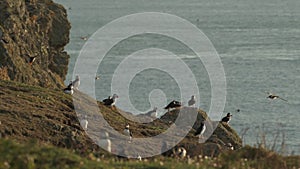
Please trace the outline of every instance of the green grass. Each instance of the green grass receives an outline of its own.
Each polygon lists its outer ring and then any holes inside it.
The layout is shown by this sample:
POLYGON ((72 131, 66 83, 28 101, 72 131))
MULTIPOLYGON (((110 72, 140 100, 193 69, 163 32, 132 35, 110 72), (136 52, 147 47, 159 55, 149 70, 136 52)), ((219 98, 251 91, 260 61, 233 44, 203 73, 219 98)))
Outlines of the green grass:
POLYGON ((21 144, 8 139, 0 139, 0 168, 3 169, 9 168, 16 169, 62 169, 66 168, 75 169, 111 168, 122 169, 130 169, 134 168, 143 169, 154 169, 159 168, 163 169, 176 168, 194 169, 192 168, 211 169, 217 168, 226 169, 246 169, 250 168, 259 169, 280 169, 299 168, 300 158, 299 156, 283 157, 275 153, 263 149, 259 149, 247 146, 239 150, 225 153, 215 158, 204 157, 200 156, 193 159, 182 159, 168 158, 160 156, 139 161, 135 159, 119 159, 113 156, 104 158, 98 158, 91 154, 85 157, 80 156, 70 150, 47 145, 34 141, 32 141, 21 144))

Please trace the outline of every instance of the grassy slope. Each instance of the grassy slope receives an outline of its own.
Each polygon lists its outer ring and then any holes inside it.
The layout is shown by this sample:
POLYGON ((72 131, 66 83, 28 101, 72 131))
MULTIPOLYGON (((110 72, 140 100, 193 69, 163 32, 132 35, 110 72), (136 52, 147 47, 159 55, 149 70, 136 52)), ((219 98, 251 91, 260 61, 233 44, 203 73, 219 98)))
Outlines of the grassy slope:
POLYGON ((5 168, 27 169, 49 169, 66 168, 75 169, 112 168, 156 168, 187 168, 185 169, 194 168, 204 168, 208 169, 217 168, 230 169, 234 168, 241 169, 246 169, 250 168, 259 169, 270 169, 268 168, 276 169, 295 168, 300 167, 300 158, 295 156, 293 157, 282 157, 272 152, 269 152, 265 150, 248 147, 243 148, 235 152, 226 153, 217 158, 211 158, 201 157, 190 159, 174 159, 162 157, 157 157, 141 161, 133 160, 121 160, 113 157, 109 158, 97 158, 91 154, 86 157, 82 157, 73 153, 73 152, 67 149, 63 149, 33 141, 21 144, 10 140, 0 139, 0 168, 7 169, 5 168))
MULTIPOLYGON (((98 151, 99 149, 87 136, 80 126, 76 113, 74 110, 74 103, 79 102, 83 103, 77 108, 77 112, 85 112, 89 111, 88 116, 94 119, 95 124, 89 123, 90 128, 99 128, 100 122, 97 121, 99 114, 99 110, 94 110, 95 106, 90 106, 92 101, 90 98, 83 94, 76 92, 73 96, 74 102, 73 104, 72 95, 64 94, 62 90, 49 89, 12 82, 6 81, 0 81, 0 102, 2 103, 0 106, 0 121, 3 123, 0 126, 0 131, 3 136, 18 140, 19 141, 24 141, 32 138, 61 147, 75 149, 78 151, 82 151, 82 149, 93 151, 98 151)), ((134 131, 134 137, 147 137, 156 135, 166 130, 169 124, 165 124, 162 120, 156 120, 150 123, 139 123, 128 120, 123 116, 121 115, 122 111, 113 110, 99 103, 95 107, 99 107, 103 116, 110 125, 121 133, 126 122, 130 124, 132 131, 134 131)), ((218 137, 226 138, 226 135, 231 134, 235 135, 233 138, 235 143, 242 144, 237 134, 225 128, 232 129, 228 126, 219 125, 220 133, 218 137)), ((193 130, 182 142, 183 145, 190 144, 197 148, 197 138, 193 136, 193 130)), ((171 112, 172 116, 165 115, 166 118, 171 120, 177 116, 172 115, 179 112, 176 110, 171 112)), ((137 118, 130 114, 124 112, 122 113, 131 118, 137 118)), ((199 116, 205 116, 205 112, 199 111, 199 116)))
MULTIPOLYGON (((128 168, 181 168, 188 163, 187 160, 178 162, 178 160, 161 157, 154 159, 149 159, 151 162, 121 161, 115 160, 114 157, 107 159, 101 159, 99 163, 95 159, 105 153, 95 146, 82 129, 78 122, 71 96, 63 93, 61 90, 56 90, 30 86, 18 83, 5 81, 0 81, 0 131, 2 135, 9 140, 0 140, 0 168, 7 168, 8 165, 14 168, 24 168, 19 165, 24 165, 28 168, 97 168, 101 167, 128 168), (38 140, 38 142, 31 142, 32 139, 38 140), (12 142, 11 140, 15 140, 19 143, 12 142), (60 148, 67 148, 68 150, 60 148), (19 144, 20 142, 25 144, 19 144)), ((299 157, 293 157, 285 158, 271 152, 263 153, 258 159, 257 154, 261 154, 261 150, 245 149, 224 155, 217 159, 204 159, 188 160, 193 164, 186 166, 192 168, 199 166, 206 166, 206 168, 233 168, 229 165, 237 166, 237 168, 242 168, 246 166, 250 166, 254 168, 274 168, 271 164, 284 168, 288 166, 299 166, 299 157), (242 161, 246 157, 248 161, 242 161)), ((116 130, 122 131, 124 125, 119 125, 129 122, 134 131, 136 137, 145 137, 157 134, 165 130, 169 126, 159 121, 147 124, 136 123, 126 120, 118 111, 114 111, 98 103, 105 118, 116 130)), ((182 144, 192 144, 198 141, 193 137, 191 132, 187 138, 182 141, 182 144)), ((228 126, 219 124, 219 129, 221 134, 225 134, 232 129, 228 126)), ((75 100, 88 100, 89 98, 83 95, 75 96, 75 100)), ((98 115, 96 111, 94 115, 98 115)))

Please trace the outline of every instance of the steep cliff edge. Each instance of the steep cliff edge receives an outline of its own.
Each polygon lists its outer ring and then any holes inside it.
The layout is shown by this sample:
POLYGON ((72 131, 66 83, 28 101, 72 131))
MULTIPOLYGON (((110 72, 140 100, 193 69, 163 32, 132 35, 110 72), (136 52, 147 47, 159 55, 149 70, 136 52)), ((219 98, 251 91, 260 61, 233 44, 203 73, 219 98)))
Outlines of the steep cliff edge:
POLYGON ((67 17, 66 11, 63 6, 57 4, 50 0, 2 0, 0 3, 0 79, 8 80, 45 87, 56 88, 63 86, 63 81, 67 73, 69 56, 64 50, 64 46, 69 42, 69 32, 71 27, 67 17), (34 62, 30 65, 30 57, 36 57, 34 62))

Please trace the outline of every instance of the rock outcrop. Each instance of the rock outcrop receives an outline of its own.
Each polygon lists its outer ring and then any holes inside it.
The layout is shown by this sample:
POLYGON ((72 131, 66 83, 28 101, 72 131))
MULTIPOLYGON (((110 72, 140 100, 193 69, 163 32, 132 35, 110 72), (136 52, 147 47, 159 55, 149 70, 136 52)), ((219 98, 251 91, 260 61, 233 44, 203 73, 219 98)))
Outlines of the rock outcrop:
POLYGON ((69 32, 71 27, 67 17, 67 13, 63 6, 57 4, 50 0, 1 0, 0 3, 0 79, 8 80, 45 87, 56 88, 63 86, 63 82, 67 73, 69 56, 64 50, 64 46, 69 42, 69 32), (36 57, 34 62, 31 64, 29 63, 30 57, 36 57))
MULTIPOLYGON (((160 120, 161 120, 166 124, 170 125, 174 123, 177 118, 190 118, 187 114, 198 113, 194 124, 192 127, 192 129, 186 137, 186 138, 181 141, 178 146, 186 147, 187 153, 191 157, 200 155, 209 156, 215 156, 219 155, 222 151, 229 151, 238 149, 242 147, 242 140, 238 135, 233 128, 231 128, 229 124, 216 121, 211 121, 208 116, 206 112, 190 107, 182 107, 184 108, 174 110, 163 115, 160 120), (199 127, 200 127, 200 123, 205 120, 206 130, 203 137, 204 137, 202 141, 204 143, 199 143, 198 137, 194 136, 194 134, 199 127), (180 112, 186 116, 179 116, 179 112, 180 112)), ((171 150, 168 154, 172 154, 171 150)))

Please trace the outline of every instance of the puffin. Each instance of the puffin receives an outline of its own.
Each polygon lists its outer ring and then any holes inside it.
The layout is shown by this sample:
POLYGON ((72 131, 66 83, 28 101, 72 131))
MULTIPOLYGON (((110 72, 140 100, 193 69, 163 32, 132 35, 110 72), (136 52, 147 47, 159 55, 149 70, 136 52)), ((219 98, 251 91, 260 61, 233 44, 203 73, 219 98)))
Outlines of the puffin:
POLYGON ((174 108, 178 108, 182 106, 181 102, 173 100, 174 101, 172 101, 163 109, 167 109, 169 113, 170 108, 171 109, 174 108))
POLYGON ((267 98, 272 100, 279 99, 283 100, 284 101, 289 102, 287 100, 282 98, 277 95, 275 95, 271 93, 269 93, 269 96, 268 94, 267 98))
POLYGON ((115 93, 112 97, 110 96, 106 99, 103 100, 104 105, 109 106, 114 106, 117 98, 118 98, 118 95, 116 94, 115 93))
POLYGON ((228 112, 226 116, 222 118, 221 122, 224 122, 228 124, 231 119, 232 115, 229 113, 228 112))
POLYGON ((69 84, 64 90, 63 88, 64 93, 71 94, 71 96, 74 92, 73 87, 74 89, 73 84, 71 80, 69 84))

